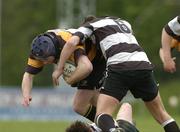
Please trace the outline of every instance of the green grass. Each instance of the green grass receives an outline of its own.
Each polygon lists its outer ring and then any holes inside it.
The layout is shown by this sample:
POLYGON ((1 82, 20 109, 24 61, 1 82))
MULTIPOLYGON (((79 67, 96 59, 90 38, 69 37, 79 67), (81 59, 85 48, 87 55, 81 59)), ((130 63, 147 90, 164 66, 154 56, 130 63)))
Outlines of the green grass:
MULTIPOLYGON (((163 128, 150 116, 146 116, 140 117, 135 116, 136 125, 137 127, 140 131, 141 132, 164 132, 163 128)), ((173 117, 177 122, 180 126, 180 115, 176 115, 178 116, 173 116, 173 117)))
POLYGON ((46 121, 48 122, 44 121, 0 121, 0 132, 64 132, 66 127, 70 124, 68 122, 54 121, 46 121))
MULTIPOLYGON (((0 121, 0 132, 64 132, 66 127, 70 124, 70 122, 58 121, 0 121)), ((163 132, 163 130, 161 126, 154 120, 147 110, 143 104, 143 102, 138 100, 133 104, 134 118, 136 122, 137 126, 137 127, 140 131, 141 132, 163 132)), ((177 122, 180 126, 180 104, 179 106, 175 108, 171 108, 168 103, 168 98, 173 95, 176 95, 180 100, 180 84, 179 80, 174 81, 170 82, 160 82, 160 91, 162 98, 163 101, 167 110, 173 117, 177 122)))
MULTIPOLYGON (((37 121, 0 121, 0 132, 64 132, 66 127, 70 124, 70 122, 56 121, 46 121, 48 122, 42 121, 43 122, 37 121)), ((147 115, 149 116, 144 117, 146 116, 140 117, 142 116, 135 117, 137 126, 140 131, 141 132, 163 132, 163 130, 160 125, 156 123, 154 119, 151 116, 147 115)), ((178 123, 179 125, 180 123, 180 116, 176 116, 174 117, 178 123)))

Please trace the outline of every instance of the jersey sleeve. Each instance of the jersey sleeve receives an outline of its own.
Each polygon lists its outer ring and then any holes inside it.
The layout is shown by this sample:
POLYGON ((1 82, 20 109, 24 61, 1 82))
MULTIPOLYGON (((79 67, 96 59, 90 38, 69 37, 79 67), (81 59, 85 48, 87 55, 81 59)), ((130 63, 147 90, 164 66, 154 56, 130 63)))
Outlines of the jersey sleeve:
POLYGON ((175 39, 172 39, 170 47, 172 48, 170 49, 177 49, 180 53, 180 42, 175 39))
POLYGON ((164 27, 166 32, 171 36, 179 41, 180 41, 180 16, 178 16, 173 19, 164 27))
POLYGON ((76 65, 77 65, 78 60, 81 55, 86 55, 86 53, 85 49, 84 44, 80 44, 76 46, 76 50, 74 51, 73 58, 76 65))
POLYGON ((79 36, 81 44, 82 43, 84 43, 86 38, 90 37, 92 34, 94 30, 94 27, 89 23, 85 23, 85 24, 78 28, 77 31, 72 35, 79 36))
POLYGON ((42 62, 29 57, 28 59, 28 63, 26 67, 25 72, 27 72, 31 74, 35 74, 34 75, 40 72, 41 71, 42 71, 44 64, 42 62))

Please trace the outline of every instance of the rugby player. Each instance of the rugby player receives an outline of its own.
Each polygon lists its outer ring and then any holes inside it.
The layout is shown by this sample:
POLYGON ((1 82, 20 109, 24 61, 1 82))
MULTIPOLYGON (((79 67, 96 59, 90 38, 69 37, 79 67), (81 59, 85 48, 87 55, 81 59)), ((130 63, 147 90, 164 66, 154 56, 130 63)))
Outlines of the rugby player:
MULTIPOLYGON (((78 89, 75 95, 73 103, 73 108, 76 112, 94 122, 95 112, 96 114, 96 108, 97 98, 99 94, 98 87, 99 89, 99 82, 103 76, 103 72, 105 71, 105 62, 100 51, 95 44, 94 45, 92 39, 89 39, 83 43, 79 43, 76 47, 76 50, 71 55, 68 59, 69 61, 73 62, 76 67, 76 69, 70 77, 65 79, 67 83, 78 89)), ((28 59, 28 63, 22 80, 22 92, 23 96, 22 103, 25 106, 29 106, 31 99, 31 90, 33 86, 33 82, 34 76, 41 72, 44 66, 48 64, 57 64, 62 49, 65 44, 71 37, 75 29, 65 30, 59 29, 54 30, 50 30, 37 36, 32 42, 31 50, 30 55, 28 59)))
MULTIPOLYGON (((117 129, 115 130, 110 130, 113 132, 138 132, 138 130, 137 129, 133 123, 132 112, 132 108, 130 104, 128 103, 123 103, 120 108, 116 117, 116 121, 114 121, 115 124, 117 129)), ((102 130, 94 123, 90 124, 79 121, 77 121, 75 122, 69 126, 66 130, 66 132, 102 132, 102 130)), ((102 123, 101 125, 103 126, 100 126, 106 128, 106 124, 102 123)))
POLYGON ((180 53, 180 16, 176 16, 175 18, 168 22, 168 24, 163 28, 162 33, 161 40, 162 48, 160 48, 160 57, 163 63, 164 70, 168 72, 173 73, 177 70, 176 69, 175 57, 172 57, 171 52, 173 49, 177 49, 180 53))
POLYGON ((159 91, 153 75, 153 66, 143 49, 139 44, 134 36, 133 31, 129 22, 120 18, 108 16, 102 17, 95 18, 91 21, 86 23, 78 28, 76 33, 75 33, 63 48, 58 66, 54 73, 53 79, 58 81, 59 76, 63 73, 63 67, 66 61, 69 57, 74 51, 77 44, 85 41, 89 37, 95 37, 96 43, 100 48, 106 60, 107 64, 107 71, 103 86, 101 89, 97 104, 97 114, 95 122, 99 128, 103 131, 109 131, 116 128, 113 122, 112 114, 116 108, 128 91, 132 93, 135 98, 139 98, 143 100, 146 106, 157 122, 164 128, 165 132, 179 132, 179 128, 175 120, 168 114, 163 105, 159 91), (107 125, 105 130, 99 123, 100 121, 107 125))

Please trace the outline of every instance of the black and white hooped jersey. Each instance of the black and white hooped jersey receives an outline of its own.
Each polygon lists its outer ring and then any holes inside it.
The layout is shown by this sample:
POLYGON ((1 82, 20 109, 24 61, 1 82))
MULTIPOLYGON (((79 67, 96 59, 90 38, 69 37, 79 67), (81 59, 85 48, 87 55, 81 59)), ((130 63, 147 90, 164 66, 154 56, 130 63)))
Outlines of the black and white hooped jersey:
POLYGON ((180 41, 180 16, 178 16, 176 17, 170 21, 168 23, 165 27, 165 31, 171 36, 177 40, 180 41))
POLYGON ((74 35, 79 36, 82 43, 87 37, 94 37, 96 41, 96 44, 98 44, 104 56, 107 60, 107 66, 113 68, 120 70, 137 70, 150 69, 150 71, 153 67, 146 54, 142 48, 141 48, 136 39, 134 35, 130 24, 126 21, 116 17, 105 17, 101 18, 97 18, 94 20, 86 23, 80 27, 79 27, 77 31, 74 35))

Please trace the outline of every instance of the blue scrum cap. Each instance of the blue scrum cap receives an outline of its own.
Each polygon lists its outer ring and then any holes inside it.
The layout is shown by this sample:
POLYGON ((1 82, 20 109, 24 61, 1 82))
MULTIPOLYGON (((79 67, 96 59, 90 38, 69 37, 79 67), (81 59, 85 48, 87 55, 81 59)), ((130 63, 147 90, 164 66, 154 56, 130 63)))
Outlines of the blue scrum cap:
POLYGON ((36 58, 41 59, 45 59, 50 56, 55 56, 56 54, 56 52, 53 40, 47 35, 45 34, 40 34, 42 35, 38 35, 32 42, 31 49, 31 54, 36 58))

